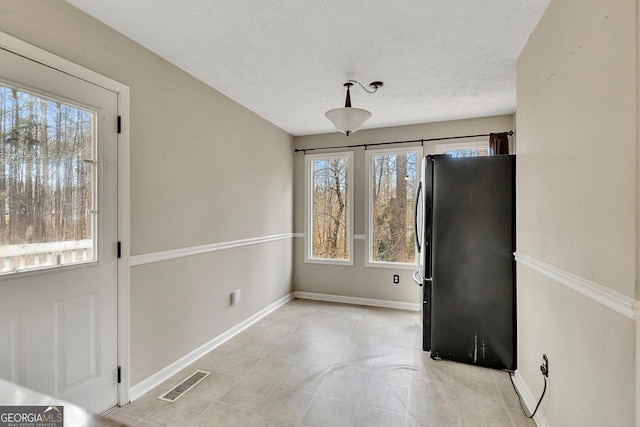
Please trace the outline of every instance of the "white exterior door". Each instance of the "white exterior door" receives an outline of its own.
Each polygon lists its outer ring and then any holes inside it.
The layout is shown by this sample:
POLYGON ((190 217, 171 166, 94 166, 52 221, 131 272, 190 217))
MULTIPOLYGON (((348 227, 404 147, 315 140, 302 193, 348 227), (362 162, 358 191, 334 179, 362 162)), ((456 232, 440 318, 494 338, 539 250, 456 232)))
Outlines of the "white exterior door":
POLYGON ((117 405, 117 125, 117 94, 101 87, 0 48, 0 130, 2 134, 0 196, 5 199, 0 222, 0 377, 27 387, 80 405, 91 411, 99 413, 117 405))

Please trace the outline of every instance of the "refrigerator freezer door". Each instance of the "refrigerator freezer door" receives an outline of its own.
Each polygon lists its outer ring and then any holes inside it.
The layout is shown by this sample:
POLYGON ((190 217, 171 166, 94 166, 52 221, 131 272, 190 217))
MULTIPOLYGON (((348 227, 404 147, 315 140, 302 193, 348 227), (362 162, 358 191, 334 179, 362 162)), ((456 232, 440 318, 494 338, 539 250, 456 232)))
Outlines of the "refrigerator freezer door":
POLYGON ((515 245, 514 209, 514 182, 515 156, 501 156, 470 158, 455 158, 444 156, 433 156, 433 182, 431 234, 431 358, 440 358, 494 368, 514 370, 516 366, 515 353, 515 269, 513 253, 515 245))

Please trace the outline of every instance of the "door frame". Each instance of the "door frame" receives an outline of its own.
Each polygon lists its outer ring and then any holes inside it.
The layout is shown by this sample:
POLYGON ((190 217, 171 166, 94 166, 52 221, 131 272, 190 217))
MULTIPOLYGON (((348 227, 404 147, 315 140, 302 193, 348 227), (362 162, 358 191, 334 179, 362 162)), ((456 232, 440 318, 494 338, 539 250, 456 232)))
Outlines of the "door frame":
POLYGON ((118 149, 117 196, 118 201, 117 216, 117 229, 118 239, 121 243, 121 256, 117 261, 117 362, 121 370, 121 381, 118 385, 117 400, 119 407, 129 403, 130 373, 130 351, 129 347, 130 331, 130 271, 129 266, 130 244, 130 122, 130 88, 121 83, 0 31, 0 47, 31 60, 101 87, 117 94, 117 113, 121 121, 121 129, 117 136, 118 149))

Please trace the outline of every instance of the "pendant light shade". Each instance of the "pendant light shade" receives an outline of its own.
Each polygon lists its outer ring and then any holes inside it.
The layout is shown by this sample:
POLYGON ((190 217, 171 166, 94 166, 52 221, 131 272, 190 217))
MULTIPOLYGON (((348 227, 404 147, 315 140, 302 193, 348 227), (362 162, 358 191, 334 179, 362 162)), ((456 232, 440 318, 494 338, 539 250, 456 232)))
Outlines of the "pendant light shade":
POLYGON ((338 108, 332 109, 326 112, 325 115, 339 131, 343 133, 347 136, 356 131, 368 120, 372 117, 372 113, 364 109, 351 107, 350 88, 354 83, 358 83, 366 91, 373 94, 380 87, 382 87, 383 83, 378 81, 370 83, 370 87, 374 90, 370 91, 368 90, 358 82, 353 80, 349 80, 344 85, 347 89, 345 104, 345 108, 338 108))
POLYGON ((325 115, 340 132, 344 133, 348 136, 359 129, 364 123, 372 117, 372 113, 364 109, 349 107, 342 108, 338 108, 332 109, 326 112, 325 115))

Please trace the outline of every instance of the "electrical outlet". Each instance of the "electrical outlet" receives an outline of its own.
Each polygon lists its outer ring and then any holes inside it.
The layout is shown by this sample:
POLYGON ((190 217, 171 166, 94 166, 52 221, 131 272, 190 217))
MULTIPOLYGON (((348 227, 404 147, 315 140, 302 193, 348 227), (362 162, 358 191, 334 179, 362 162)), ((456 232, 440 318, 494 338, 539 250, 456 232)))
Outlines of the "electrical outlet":
POLYGON ((549 375, 549 363, 548 358, 546 354, 543 354, 543 363, 540 367, 541 373, 544 375, 542 376, 548 377, 549 375))
POLYGON ((395 284, 399 284, 400 279, 398 274, 394 274, 393 277, 393 283, 395 284))

